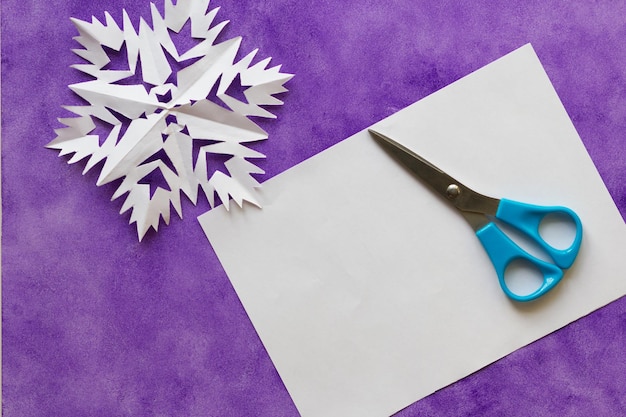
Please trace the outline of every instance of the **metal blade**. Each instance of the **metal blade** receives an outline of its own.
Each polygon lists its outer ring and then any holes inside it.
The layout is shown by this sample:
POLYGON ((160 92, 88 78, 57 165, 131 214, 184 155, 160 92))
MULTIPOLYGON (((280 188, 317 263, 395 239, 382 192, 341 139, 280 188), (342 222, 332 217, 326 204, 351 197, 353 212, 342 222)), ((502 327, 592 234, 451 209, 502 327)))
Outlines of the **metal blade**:
MULTIPOLYGON (((408 148, 390 138, 371 129, 369 129, 370 134, 391 154, 419 178, 431 186, 434 191, 435 191, 461 211, 491 215, 495 216, 500 200, 485 196, 472 190, 408 148)), ((465 216, 472 219, 470 222, 473 226, 476 221, 476 216, 465 216)))

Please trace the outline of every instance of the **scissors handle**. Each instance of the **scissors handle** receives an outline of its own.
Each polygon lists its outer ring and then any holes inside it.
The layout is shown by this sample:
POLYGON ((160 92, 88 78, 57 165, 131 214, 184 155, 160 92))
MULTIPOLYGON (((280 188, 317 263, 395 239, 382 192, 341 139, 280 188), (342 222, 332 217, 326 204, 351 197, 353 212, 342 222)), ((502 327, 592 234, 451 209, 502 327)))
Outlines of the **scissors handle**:
POLYGON ((557 285, 563 276, 563 272, 558 266, 548 263, 533 256, 521 248, 507 236, 492 222, 490 222, 475 233, 481 242, 493 264, 495 269, 502 289, 508 297, 516 301, 525 302, 539 298, 557 285), (542 275, 542 283, 540 287, 532 293, 525 295, 521 295, 514 292, 509 288, 505 280, 505 273, 507 268, 512 262, 518 260, 524 260, 535 266, 542 275))
POLYGON ((518 202, 506 199, 502 199, 499 204, 497 212, 495 217, 522 232, 531 238, 550 256, 557 266, 564 269, 569 268, 574 262, 578 254, 582 240, 582 224, 579 218, 574 211, 566 207, 556 206, 549 207, 532 205, 518 202), (563 215, 570 218, 573 222, 575 226, 575 236, 571 245, 565 249, 557 249, 546 242, 541 236, 539 232, 539 228, 542 221, 546 216, 552 214, 563 215))

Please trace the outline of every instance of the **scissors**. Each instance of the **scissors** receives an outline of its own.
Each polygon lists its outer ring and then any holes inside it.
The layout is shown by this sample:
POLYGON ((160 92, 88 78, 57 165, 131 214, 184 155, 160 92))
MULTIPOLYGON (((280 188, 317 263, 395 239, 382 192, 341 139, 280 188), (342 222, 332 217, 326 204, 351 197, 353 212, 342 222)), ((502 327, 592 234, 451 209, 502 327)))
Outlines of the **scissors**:
POLYGON ((489 257, 496 271, 501 288, 508 297, 515 301, 524 302, 534 300, 544 295, 560 282, 564 274, 563 269, 569 268, 574 262, 578 254, 582 239, 582 224, 577 214, 569 208, 560 206, 538 206, 505 199, 498 199, 479 194, 461 183, 409 149, 388 137, 369 128, 370 134, 407 168, 427 183, 438 193, 459 210, 473 228, 489 257), (543 219, 552 214, 569 217, 575 225, 575 236, 572 244, 567 249, 557 249, 546 242, 539 234, 539 227, 543 219), (539 288, 528 294, 519 294, 511 290, 505 280, 505 271, 510 264, 520 260, 536 268, 543 278, 539 288), (542 260, 528 253, 507 236, 494 222, 494 218, 513 227, 528 237, 548 254, 554 264, 542 260))

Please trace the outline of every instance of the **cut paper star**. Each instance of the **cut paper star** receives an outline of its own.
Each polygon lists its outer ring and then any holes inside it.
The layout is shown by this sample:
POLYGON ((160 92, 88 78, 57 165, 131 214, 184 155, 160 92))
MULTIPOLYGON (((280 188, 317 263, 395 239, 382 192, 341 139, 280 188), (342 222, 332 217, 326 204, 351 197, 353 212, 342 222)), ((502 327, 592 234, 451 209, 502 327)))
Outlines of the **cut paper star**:
POLYGON ((55 130, 56 136, 46 147, 60 151, 59 156, 72 155, 68 162, 72 164, 87 159, 83 175, 97 165, 102 166, 97 181, 98 186, 121 180, 112 200, 125 196, 121 214, 131 210, 130 223, 136 223, 139 241, 152 226, 157 231, 161 219, 169 225, 171 206, 182 219, 181 191, 193 204, 197 204, 199 193, 203 193, 212 208, 217 204, 215 194, 228 210, 230 198, 240 206, 246 201, 260 207, 256 190, 260 185, 253 175, 265 173, 249 160, 266 156, 248 147, 250 143, 268 138, 267 133, 251 120, 251 116, 275 118, 265 107, 284 104, 274 95, 287 91, 283 85, 294 75, 280 72, 280 66, 269 67, 270 57, 252 65, 257 49, 235 63, 242 37, 216 42, 228 20, 213 25, 218 8, 208 10, 210 0, 165 0, 163 17, 151 3, 152 27, 142 18, 136 31, 125 10, 121 28, 109 13, 105 13, 105 24, 93 16, 91 23, 72 18, 79 34, 75 39, 83 48, 72 51, 87 62, 73 67, 91 76, 93 80, 70 85, 70 89, 90 105, 64 107, 78 117, 58 119, 65 127, 55 130), (174 43, 172 34, 179 34, 188 22, 195 45, 184 51, 174 43), (215 168, 211 154, 226 157, 222 170, 215 168), (112 55, 122 56, 122 69, 115 68, 112 55))

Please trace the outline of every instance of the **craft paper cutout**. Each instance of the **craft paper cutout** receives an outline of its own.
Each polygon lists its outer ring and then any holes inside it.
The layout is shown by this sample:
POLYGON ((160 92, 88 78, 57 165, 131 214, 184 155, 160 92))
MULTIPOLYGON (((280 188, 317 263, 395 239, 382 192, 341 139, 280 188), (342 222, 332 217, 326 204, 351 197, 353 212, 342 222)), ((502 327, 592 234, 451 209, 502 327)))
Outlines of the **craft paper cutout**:
POLYGON ((165 0, 165 14, 161 16, 155 5, 151 3, 152 28, 142 17, 137 32, 124 9, 122 27, 106 12, 104 24, 93 16, 91 23, 72 18, 80 35, 74 39, 84 48, 72 51, 90 63, 73 65, 77 69, 91 76, 95 80, 69 85, 70 89, 87 101, 90 105, 64 107, 79 117, 58 119, 66 127, 55 130, 56 138, 48 144, 48 148, 59 150, 59 155, 73 154, 68 163, 72 164, 88 158, 83 174, 104 161, 97 183, 98 187, 123 178, 113 196, 113 200, 126 195, 120 214, 132 209, 130 223, 136 222, 139 241, 151 227, 157 231, 161 217, 169 225, 171 204, 182 219, 181 191, 196 205, 200 187, 212 207, 216 206, 215 193, 228 210, 230 197, 241 207, 244 200, 260 207, 256 189, 261 186, 252 175, 265 173, 249 160, 266 156, 248 147, 249 143, 266 139, 269 135, 248 117, 276 118, 262 106, 284 104, 273 95, 287 91, 283 86, 293 75, 280 72, 280 66, 268 67, 271 57, 252 65, 257 49, 235 63, 242 37, 215 43, 228 21, 213 25, 218 8, 208 11, 209 0, 165 0), (180 32, 189 20, 192 38, 197 39, 196 45, 183 52, 175 45, 171 35, 180 32), (125 53, 128 69, 108 69, 112 57, 107 51, 125 53), (224 173, 206 161, 212 154, 227 156, 224 173), (244 88, 242 98, 229 93, 229 88, 238 83, 244 88), (163 185, 151 186, 150 176, 162 176, 163 185), (96 123, 109 126, 107 134, 97 134, 96 123), (170 62, 185 66, 176 72, 170 62))
POLYGON ((527 45, 375 124, 374 129, 393 138, 487 195, 502 196, 543 205, 563 204, 576 210, 583 222, 585 236, 577 261, 554 290, 532 303, 514 303, 502 292, 491 262, 466 220, 397 162, 364 130, 264 183, 264 210, 212 210, 198 219, 302 417, 384 417, 626 294, 622 261, 626 238, 626 230, 621 216, 531 46, 527 45))

